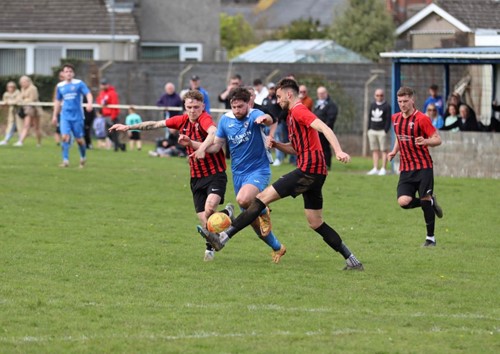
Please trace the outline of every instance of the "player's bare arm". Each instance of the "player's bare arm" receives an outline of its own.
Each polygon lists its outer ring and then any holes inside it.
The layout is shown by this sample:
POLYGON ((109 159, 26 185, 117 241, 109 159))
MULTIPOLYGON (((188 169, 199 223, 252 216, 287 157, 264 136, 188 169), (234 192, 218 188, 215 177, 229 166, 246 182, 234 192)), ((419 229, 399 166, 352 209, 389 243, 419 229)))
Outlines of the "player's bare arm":
POLYGON ((332 129, 327 126, 324 122, 317 118, 312 122, 310 126, 314 129, 321 133, 323 133, 326 138, 332 147, 335 153, 337 160, 344 163, 348 163, 351 159, 349 154, 345 153, 342 149, 338 140, 332 129))
POLYGON ((390 152, 388 154, 389 161, 393 161, 391 160, 396 156, 399 151, 399 144, 397 140, 396 141, 393 150, 390 152))
POLYGON ((165 121, 161 120, 162 121, 152 121, 140 122, 142 123, 132 125, 116 124, 109 128, 109 131, 125 131, 123 132, 130 130, 152 130, 160 128, 165 128, 165 121))
POLYGON ((54 106, 52 119, 52 123, 53 125, 57 125, 57 117, 60 112, 61 108, 61 101, 57 100, 54 101, 54 106))
POLYGON ((215 126, 212 126, 207 130, 208 134, 204 141, 199 145, 195 152, 190 155, 190 157, 198 159, 202 159, 205 158, 206 153, 209 146, 213 144, 215 138, 216 128, 215 126))
POLYGON ((88 112, 92 112, 93 108, 93 97, 92 93, 89 92, 86 96, 87 101, 86 106, 87 113, 88 112))
POLYGON ((291 154, 295 155, 297 154, 292 145, 290 142, 286 143, 278 142, 273 139, 272 141, 272 145, 269 147, 273 148, 273 147, 285 153, 286 154, 291 154))
POLYGON ((433 147, 441 145, 442 141, 437 131, 432 135, 432 136, 426 139, 425 138, 421 136, 416 138, 414 142, 418 145, 423 145, 431 147, 433 147))

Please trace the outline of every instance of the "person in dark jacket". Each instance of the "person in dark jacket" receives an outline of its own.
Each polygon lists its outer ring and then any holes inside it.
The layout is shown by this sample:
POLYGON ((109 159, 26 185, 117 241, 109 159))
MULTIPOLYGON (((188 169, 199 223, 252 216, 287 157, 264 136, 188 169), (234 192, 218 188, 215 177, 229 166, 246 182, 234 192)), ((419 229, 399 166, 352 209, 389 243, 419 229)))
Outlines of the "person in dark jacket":
MULTIPOLYGON (((329 127, 333 130, 335 122, 337 118, 338 110, 337 106, 330 97, 326 88, 320 85, 317 90, 317 99, 316 104, 314 108, 313 113, 329 127)), ((327 168, 329 170, 331 169, 332 153, 330 145, 324 134, 320 133, 319 135, 321 144, 324 152, 327 168)))
POLYGON ((165 114, 164 118, 167 119, 172 116, 178 115, 182 113, 181 110, 183 105, 182 100, 175 90, 175 86, 172 82, 167 82, 165 86, 165 93, 160 97, 156 103, 157 106, 164 107, 178 107, 181 109, 177 111, 173 110, 165 110, 165 114))

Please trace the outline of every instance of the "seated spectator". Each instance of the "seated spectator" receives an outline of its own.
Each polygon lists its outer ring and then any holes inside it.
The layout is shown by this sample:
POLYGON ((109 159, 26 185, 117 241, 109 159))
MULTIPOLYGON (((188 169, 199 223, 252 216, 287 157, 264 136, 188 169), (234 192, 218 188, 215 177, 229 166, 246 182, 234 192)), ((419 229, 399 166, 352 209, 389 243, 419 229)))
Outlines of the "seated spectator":
POLYGON ((437 129, 441 129, 444 125, 444 121, 442 117, 438 112, 438 110, 435 104, 433 103, 432 103, 427 106, 426 114, 427 114, 431 120, 433 126, 437 129))
MULTIPOLYGON (((165 92, 157 101, 156 105, 162 107, 177 107, 182 108, 183 105, 181 97, 176 93, 174 84, 168 81, 165 86, 165 92)), ((164 118, 167 119, 172 116, 182 114, 182 110, 165 110, 164 118)))
POLYGON ((497 101, 493 101, 492 104, 492 109, 493 113, 491 118, 490 127, 490 131, 495 132, 500 132, 500 105, 497 101))
POLYGON ((426 100, 424 104, 423 112, 426 112, 429 104, 434 104, 440 116, 442 117, 444 113, 443 111, 444 109, 444 104, 442 96, 438 95, 438 87, 436 84, 432 84, 429 88, 429 96, 426 100))
POLYGON ((176 130, 171 129, 170 133, 168 138, 161 139, 157 141, 156 149, 153 151, 149 151, 149 156, 156 157, 176 157, 174 156, 182 157, 186 157, 186 151, 184 146, 178 144, 178 140, 179 134, 176 130))
POLYGON ((443 127, 439 128, 442 130, 450 130, 453 132, 457 132, 460 130, 456 122, 460 119, 458 116, 458 108, 455 104, 451 103, 449 103, 447 109, 447 113, 446 111, 447 116, 445 119, 443 127), (454 126, 454 128, 448 128, 452 126, 454 126))
POLYGON ((450 130, 457 127, 462 131, 480 131, 478 123, 475 117, 471 115, 471 112, 466 104, 462 104, 459 108, 459 113, 460 117, 455 124, 450 125, 445 127, 447 128, 441 130, 450 130))

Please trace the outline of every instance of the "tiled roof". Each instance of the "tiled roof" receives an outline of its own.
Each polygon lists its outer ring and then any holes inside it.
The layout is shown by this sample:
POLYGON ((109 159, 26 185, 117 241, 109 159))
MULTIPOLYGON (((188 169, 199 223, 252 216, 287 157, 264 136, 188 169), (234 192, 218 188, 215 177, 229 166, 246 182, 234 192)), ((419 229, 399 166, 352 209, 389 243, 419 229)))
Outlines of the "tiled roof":
POLYGON ((468 26, 473 29, 500 29, 500 1, 496 0, 439 0, 434 2, 444 10, 468 26))
MULTIPOLYGON (((107 12, 106 0, 1 0, 2 8, 0 12, 0 33, 9 33, 64 34, 68 35, 75 34, 111 34, 111 13, 107 12)), ((115 35, 139 35, 138 29, 132 13, 115 13, 115 35)))
POLYGON ((338 44, 331 40, 278 40, 274 41, 267 41, 233 59, 236 62, 266 62, 295 63, 301 62, 304 63, 370 63, 370 60, 338 44))

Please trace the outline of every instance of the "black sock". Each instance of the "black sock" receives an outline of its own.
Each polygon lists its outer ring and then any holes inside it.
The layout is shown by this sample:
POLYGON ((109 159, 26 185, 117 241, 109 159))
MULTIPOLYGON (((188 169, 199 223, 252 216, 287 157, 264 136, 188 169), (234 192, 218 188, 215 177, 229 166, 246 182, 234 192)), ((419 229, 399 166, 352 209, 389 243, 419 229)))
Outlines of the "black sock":
POLYGON ((232 224, 225 232, 229 238, 230 238, 238 232, 244 228, 252 223, 260 214, 266 207, 266 206, 262 201, 257 198, 255 198, 251 203, 247 209, 241 213, 239 215, 232 223, 232 224))
POLYGON ((422 200, 421 203, 421 207, 423 211, 425 221, 427 230, 427 236, 434 236, 435 226, 435 213, 430 200, 422 200))
POLYGON ((413 198, 411 202, 408 205, 402 206, 402 208, 407 209, 411 209, 419 207, 421 207, 421 202, 420 198, 413 198))
POLYGON ((315 231, 322 236, 324 241, 333 249, 341 254, 346 260, 351 254, 350 250, 343 243, 341 238, 338 233, 325 222, 319 226, 315 231))

